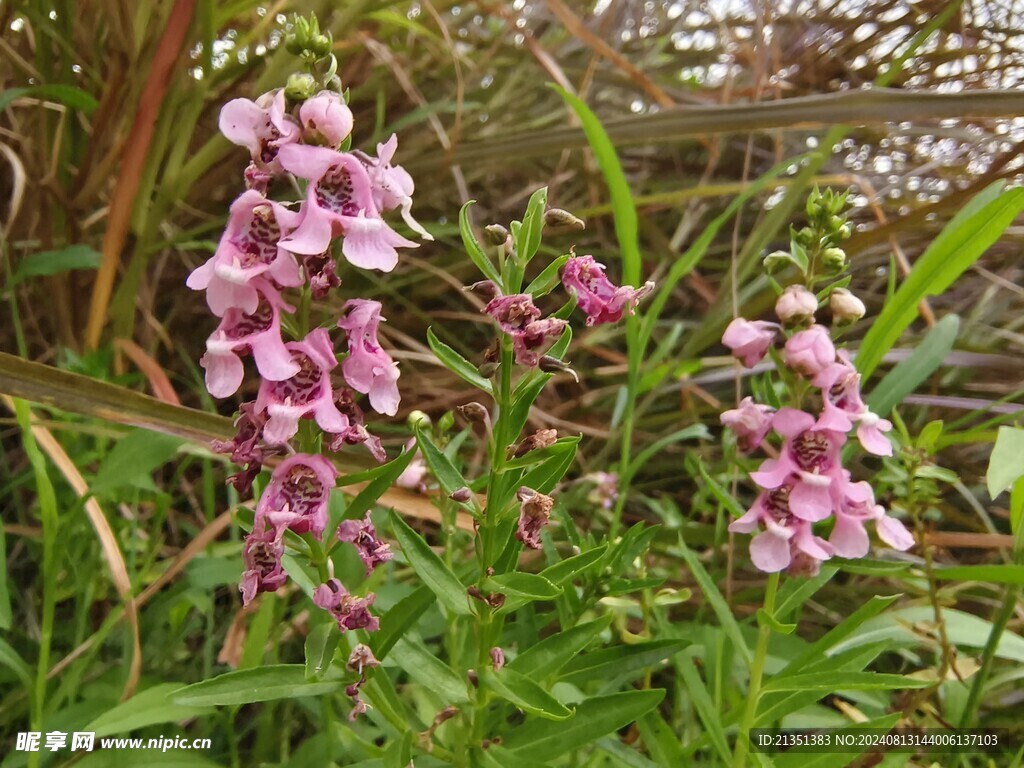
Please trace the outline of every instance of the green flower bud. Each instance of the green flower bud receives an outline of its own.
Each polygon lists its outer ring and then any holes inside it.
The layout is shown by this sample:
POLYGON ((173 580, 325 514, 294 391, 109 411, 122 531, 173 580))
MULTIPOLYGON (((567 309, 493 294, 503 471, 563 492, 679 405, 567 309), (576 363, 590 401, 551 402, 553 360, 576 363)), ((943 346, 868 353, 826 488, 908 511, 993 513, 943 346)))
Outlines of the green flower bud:
POLYGON ((509 231, 503 226, 499 224, 491 224, 484 227, 484 231, 490 243, 494 245, 504 245, 510 236, 509 231))
POLYGON ((438 424, 438 428, 442 433, 450 430, 454 425, 455 419, 453 411, 446 411, 439 420, 438 424))
POLYGON ((285 88, 285 94, 288 99, 295 102, 302 102, 311 97, 316 93, 318 86, 315 78, 310 73, 295 73, 289 76, 285 88))
POLYGON ((822 263, 825 269, 831 272, 839 272, 843 270, 847 267, 847 257, 845 252, 840 248, 835 247, 825 248, 822 254, 822 263))
POLYGON ((785 269, 787 265, 793 263, 790 253, 780 250, 768 254, 764 259, 763 264, 765 271, 769 274, 775 274, 785 269))
POLYGON ((414 410, 407 416, 407 424, 410 429, 414 431, 418 429, 424 429, 430 426, 432 422, 429 416, 421 410, 414 410))
POLYGON ((323 34, 317 34, 310 39, 309 48, 318 58, 323 58, 330 54, 333 46, 331 36, 323 34))
POLYGON ((549 226, 568 226, 579 229, 585 229, 586 225, 584 221, 570 212, 562 209, 554 208, 550 208, 544 212, 544 223, 549 226))

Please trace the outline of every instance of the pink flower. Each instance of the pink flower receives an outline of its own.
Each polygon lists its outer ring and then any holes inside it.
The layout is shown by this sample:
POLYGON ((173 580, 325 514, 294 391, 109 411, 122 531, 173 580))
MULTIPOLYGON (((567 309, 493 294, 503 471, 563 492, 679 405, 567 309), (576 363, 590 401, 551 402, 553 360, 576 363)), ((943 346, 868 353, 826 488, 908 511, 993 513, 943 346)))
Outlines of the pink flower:
POLYGON ((750 368, 762 360, 775 341, 780 327, 776 324, 764 321, 749 321, 743 318, 736 318, 727 327, 722 338, 722 343, 732 351, 733 356, 740 360, 745 367, 750 368))
POLYGON ((258 593, 276 591, 286 582, 287 576, 282 567, 283 544, 282 540, 283 528, 266 527, 266 521, 262 518, 257 518, 253 531, 246 537, 243 552, 243 559, 246 569, 239 584, 244 606, 248 605, 258 593))
POLYGON ((319 585, 314 594, 314 603, 319 607, 329 612, 336 621, 341 631, 364 629, 375 632, 379 627, 379 620, 368 611, 376 596, 371 592, 365 599, 352 596, 338 579, 332 578, 327 583, 319 585))
POLYGON ((540 493, 530 488, 524 486, 519 488, 517 496, 520 502, 520 513, 517 528, 516 537, 528 547, 534 549, 541 549, 540 532, 549 520, 554 501, 551 497, 540 493))
POLYGON ((818 427, 848 432, 857 421, 857 437, 866 451, 880 456, 891 456, 893 452, 892 445, 884 434, 892 429, 892 423, 871 412, 861 398, 860 389, 861 376, 849 362, 846 352, 841 349, 838 353, 839 360, 825 368, 815 376, 812 383, 821 388, 824 406, 818 427))
POLYGON ((304 453, 297 453, 278 464, 270 478, 270 482, 256 506, 256 518, 266 520, 275 527, 288 528, 296 533, 306 533, 312 531, 319 539, 327 527, 327 504, 338 475, 334 465, 323 456, 304 453))
POLYGON ((836 555, 846 558, 862 558, 869 552, 869 539, 864 524, 869 520, 874 521, 879 537, 893 548, 903 551, 910 548, 914 542, 913 538, 900 521, 886 515, 884 508, 875 502, 871 486, 866 482, 848 483, 837 507, 836 522, 829 540, 836 555))
POLYGON ((264 379, 275 381, 286 379, 298 373, 299 369, 281 338, 280 321, 280 310, 295 311, 283 301, 276 289, 264 280, 255 279, 253 287, 258 297, 258 305, 249 315, 236 308, 227 309, 216 330, 206 341, 206 352, 199 362, 206 372, 206 386, 211 395, 218 398, 228 397, 237 391, 243 379, 244 369, 240 354, 252 353, 259 373, 264 379))
POLYGON ((821 325, 815 325, 810 328, 794 334, 785 344, 784 355, 786 365, 793 370, 803 375, 813 377, 820 373, 836 361, 836 352, 828 330, 821 325))
POLYGON ((829 559, 832 555, 830 545, 811 531, 811 523, 794 515, 789 507, 794 486, 787 484, 762 492, 748 512, 730 524, 729 531, 749 534, 763 526, 764 530, 750 542, 750 552, 752 561, 757 568, 768 573, 780 571, 788 567, 795 561, 808 557, 818 561, 829 559))
POLYGON ((381 303, 370 300, 354 299, 346 302, 337 326, 345 330, 348 338, 349 354, 342 364, 342 371, 348 384, 356 391, 368 395, 371 406, 380 414, 396 415, 400 401, 397 383, 400 374, 397 365, 380 346, 377 337, 381 316, 381 303))
POLYGON ((570 258, 566 264, 562 276, 562 282, 566 290, 576 295, 579 307, 587 314, 586 325, 591 326, 599 324, 618 322, 625 313, 632 315, 639 301, 654 289, 654 282, 649 282, 637 289, 627 286, 617 287, 605 275, 604 266, 596 262, 591 255, 586 256, 570 258))
POLYGON ((277 445, 285 443, 297 433, 299 418, 313 416, 324 431, 334 433, 344 432, 349 426, 348 421, 335 406, 329 372, 337 365, 329 335, 325 329, 316 328, 302 342, 290 342, 285 345, 300 368, 293 376, 280 381, 262 380, 256 400, 256 409, 269 415, 264 431, 266 443, 277 445))
POLYGON ((301 133, 298 123, 290 116, 285 113, 285 96, 283 88, 260 95, 255 102, 245 99, 235 99, 225 104, 220 112, 219 129, 228 140, 249 150, 255 164, 276 173, 281 171, 277 162, 278 152, 284 146, 298 141, 301 133))
POLYGON ((755 403, 752 398, 748 396, 741 401, 738 408, 726 411, 721 414, 721 423, 728 428, 736 435, 739 446, 742 451, 748 452, 758 447, 771 428, 774 409, 766 405, 755 403))
POLYGON ((337 531, 337 537, 341 542, 353 543, 366 569, 367 575, 371 574, 378 565, 390 561, 393 556, 389 544, 380 540, 371 521, 369 511, 362 520, 347 519, 341 522, 337 531))
POLYGON ((490 300, 482 311, 492 317, 503 331, 512 337, 516 360, 519 364, 532 367, 537 366, 541 356, 561 335, 567 325, 566 321, 555 318, 540 319, 541 311, 534 305, 532 297, 528 294, 515 294, 507 296, 498 296, 490 300))
POLYGON ((365 426, 364 413, 355 401, 352 391, 347 388, 343 387, 335 390, 334 398, 337 408, 347 420, 349 425, 342 433, 328 433, 327 438, 327 443, 329 450, 336 452, 340 451, 344 445, 364 445, 374 458, 379 462, 383 463, 387 457, 379 437, 372 435, 365 426))
POLYGON ((333 237, 344 234, 342 253, 349 262, 358 267, 389 272, 398 262, 396 247, 418 247, 414 243, 400 236, 383 221, 374 202, 369 178, 363 165, 355 156, 320 147, 298 145, 281 148, 280 161, 286 170, 310 182, 307 187, 307 197, 301 208, 301 223, 280 245, 296 254, 322 254, 327 250, 333 237))
POLYGON ((435 239, 411 216, 412 196, 415 190, 415 184, 410 174, 401 166, 391 164, 398 145, 397 135, 393 133, 387 142, 377 144, 378 157, 373 158, 361 152, 353 153, 363 162, 370 180, 374 203, 379 211, 387 211, 400 209, 402 218, 409 227, 424 239, 431 241, 435 239))
POLYGON ((773 429, 785 439, 779 458, 766 460, 757 472, 751 473, 751 478, 763 489, 774 489, 788 483, 793 485, 792 492, 787 499, 789 508, 795 516, 810 522, 823 520, 832 515, 834 484, 845 485, 842 469, 840 451, 846 440, 844 433, 816 428, 814 416, 791 408, 782 408, 773 417, 773 429))
POLYGON ((405 450, 415 450, 415 454, 401 474, 396 478, 395 485, 399 487, 415 491, 422 494, 427 492, 426 480, 428 469, 427 465, 416 443, 416 439, 412 438, 405 444, 405 450))
POLYGON ((206 290, 207 301, 213 313, 221 317, 229 308, 238 308, 248 314, 255 312, 258 299, 257 292, 252 282, 255 277, 264 276, 283 286, 293 287, 301 285, 303 281, 298 265, 290 253, 278 246, 282 236, 291 231, 297 223, 298 215, 276 202, 268 200, 257 191, 249 190, 241 194, 231 206, 228 223, 215 253, 210 259, 191 273, 185 284, 194 290, 206 290))
POLYGON ((779 297, 775 305, 775 312, 784 326, 789 327, 803 325, 813 321, 816 312, 818 308, 818 300, 814 293, 800 285, 792 285, 787 287, 779 297))
POLYGON ((350 135, 353 127, 353 116, 351 110, 337 93, 330 91, 322 91, 303 102, 299 109, 299 118, 303 126, 303 137, 308 143, 322 144, 335 149, 350 135))
POLYGON ((264 449, 261 443, 267 415, 256 412, 254 400, 240 405, 239 415, 235 421, 236 435, 231 441, 211 440, 211 449, 217 453, 228 454, 234 464, 246 465, 245 469, 229 477, 227 483, 235 487, 241 497, 246 498, 250 495, 253 481, 261 470, 266 455, 275 451, 264 449))

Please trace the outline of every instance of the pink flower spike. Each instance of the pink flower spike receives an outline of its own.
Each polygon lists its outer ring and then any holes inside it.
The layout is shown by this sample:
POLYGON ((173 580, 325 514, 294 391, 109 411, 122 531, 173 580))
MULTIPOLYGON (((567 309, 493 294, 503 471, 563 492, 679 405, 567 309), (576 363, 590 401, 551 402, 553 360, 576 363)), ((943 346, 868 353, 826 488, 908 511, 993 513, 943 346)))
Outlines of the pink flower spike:
POLYGON ((379 324, 382 320, 380 303, 372 300, 353 299, 346 302, 337 325, 347 332, 349 353, 342 365, 342 371, 349 386, 356 391, 368 395, 371 406, 379 413, 390 415, 397 413, 400 399, 397 383, 400 374, 396 363, 380 346, 378 339, 379 324))
POLYGON ((268 277, 281 286, 295 287, 303 283, 302 277, 294 257, 287 251, 279 247, 279 241, 298 223, 298 215, 276 202, 267 200, 258 192, 250 190, 243 193, 232 204, 227 226, 214 255, 205 263, 192 272, 185 284, 194 290, 206 290, 208 304, 215 315, 222 316, 229 308, 237 308, 251 315, 255 310, 258 299, 252 281, 258 277, 268 277))
POLYGON ((396 247, 417 247, 417 244, 402 238, 383 221, 374 202, 370 181, 364 166, 354 155, 341 153, 327 148, 304 145, 296 145, 283 148, 279 159, 286 170, 309 181, 306 198, 300 211, 302 218, 298 226, 280 245, 293 253, 314 255, 325 253, 334 236, 345 235, 341 251, 348 261, 358 267, 391 272, 397 262, 396 247))
POLYGON ((858 419, 857 437, 864 449, 876 456, 893 456, 893 448, 891 443, 884 433, 891 431, 892 423, 865 409, 858 419))
POLYGON ((741 451, 748 452, 758 447, 772 427, 774 409, 766 405, 755 403, 751 397, 745 397, 736 409, 727 410, 721 414, 721 423, 736 435, 738 444, 741 451))
POLYGON ((351 519, 342 521, 337 529, 337 536, 340 541, 351 543, 355 546, 369 576, 379 565, 391 560, 393 556, 389 544, 380 540, 371 521, 369 511, 362 520, 355 520, 351 519))
POLYGON ((369 609, 376 597, 372 592, 364 598, 359 598, 350 594, 338 579, 333 578, 316 589, 313 599, 316 605, 330 613, 337 623, 340 631, 344 632, 349 630, 364 629, 371 631, 379 630, 379 620, 370 613, 369 609))
POLYGON ((378 157, 372 158, 360 152, 355 153, 364 164, 370 179, 374 202, 380 212, 400 209, 401 215, 407 226, 425 240, 432 241, 434 237, 422 227, 411 215, 412 197, 415 190, 415 184, 410 174, 403 167, 391 164, 399 142, 395 133, 386 142, 377 144, 378 157))
POLYGON ((299 534, 313 532, 319 539, 326 528, 328 520, 328 502, 331 489, 335 487, 337 472, 333 464, 321 455, 297 454, 285 460, 275 468, 270 481, 257 506, 256 519, 265 519, 273 525, 286 527, 299 534))
POLYGON ((836 351, 827 328, 819 325, 814 325, 807 329, 794 334, 786 343, 784 350, 784 356, 787 366, 798 373, 812 378, 820 373, 836 361, 836 351))
POLYGON ((283 554, 282 529, 276 530, 272 527, 267 527, 263 519, 258 518, 253 531, 246 537, 243 552, 243 559, 246 569, 241 579, 240 588, 244 605, 248 605, 258 593, 275 591, 283 585, 287 579, 281 560, 283 554))
POLYGON ((722 338, 722 343, 731 350, 733 355, 747 368, 751 368, 763 359, 774 342, 780 327, 776 324, 764 321, 749 321, 743 318, 736 318, 727 327, 722 338))
POLYGON ((253 160, 257 165, 276 173, 281 170, 277 162, 278 151, 284 146, 299 141, 301 130, 297 122, 285 112, 285 96, 283 88, 261 95, 255 102, 245 99, 235 99, 222 106, 219 119, 219 129, 228 140, 249 150, 253 160))
POLYGON ((590 326, 616 322, 625 314, 633 315, 638 302, 654 289, 654 282, 649 282, 637 289, 627 286, 617 287, 606 276, 604 266, 596 262, 591 255, 570 258, 566 264, 562 276, 562 282, 568 292, 576 294, 578 305, 587 315, 586 325, 590 326))
POLYGON ((295 311, 284 302, 277 291, 266 281, 257 279, 254 283, 259 302, 254 312, 248 315, 236 308, 227 310, 217 329, 206 341, 207 352, 199 361, 206 372, 206 386, 211 395, 218 398, 227 397, 235 393, 241 384, 243 376, 243 366, 239 355, 251 350, 261 377, 268 380, 280 381, 298 373, 299 369, 281 338, 280 323, 280 310, 295 311))
POLYGON ((332 148, 337 148, 351 133, 354 121, 352 113, 339 94, 332 91, 322 91, 303 102, 299 109, 299 117, 304 129, 304 137, 311 143, 322 144, 332 148))
POLYGON ((329 373, 337 364, 329 336, 325 328, 314 329, 302 342, 290 342, 285 345, 300 368, 293 376, 281 381, 262 380, 256 400, 257 411, 266 412, 269 417, 264 430, 264 438, 268 444, 279 445, 287 442, 297 433, 299 418, 312 416, 324 431, 332 433, 344 433, 350 424, 335 404, 329 373))

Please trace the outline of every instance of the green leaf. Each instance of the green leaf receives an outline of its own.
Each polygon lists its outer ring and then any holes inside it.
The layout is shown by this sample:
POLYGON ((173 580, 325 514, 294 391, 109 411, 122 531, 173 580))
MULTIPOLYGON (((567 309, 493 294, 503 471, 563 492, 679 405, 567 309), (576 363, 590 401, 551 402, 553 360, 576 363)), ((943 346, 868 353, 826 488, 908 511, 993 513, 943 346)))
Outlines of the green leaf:
POLYGON ((866 380, 917 315, 919 302, 927 296, 941 294, 996 241, 1024 208, 1024 187, 1003 191, 1001 180, 983 191, 952 219, 916 262, 911 272, 867 332, 856 358, 856 366, 866 380))
POLYGON ((130 699, 113 707, 89 723, 83 730, 96 732, 97 738, 134 731, 156 724, 175 722, 193 718, 211 710, 205 707, 185 706, 172 702, 172 694, 183 689, 180 683, 162 683, 138 693, 130 699))
POLYGON ((676 667, 680 674, 692 702, 712 744, 722 760, 723 765, 728 765, 731 761, 731 751, 722 724, 722 719, 716 706, 713 701, 709 692, 696 667, 693 657, 684 657, 677 660, 676 667))
POLYGON ((536 644, 532 645, 508 664, 506 668, 530 674, 534 679, 542 679, 559 671, 566 663, 577 655, 607 629, 613 618, 613 614, 608 614, 600 619, 573 627, 548 637, 536 644))
POLYGON ((32 672, 25 661, 21 657, 15 649, 4 639, 0 637, 0 666, 5 666, 11 670, 24 684, 27 690, 31 689, 33 685, 33 677, 32 672))
POLYGON ((775 616, 769 613, 762 608, 759 608, 756 613, 757 623, 762 626, 767 626, 777 633, 784 635, 792 634, 796 628, 796 624, 780 622, 775 616))
POLYGON ((961 321, 957 315, 947 315, 932 328, 909 356, 894 367, 877 385, 868 398, 868 404, 872 411, 885 416, 907 396, 912 393, 936 371, 953 347, 957 337, 961 321))
POLYGON ((600 649, 573 659, 562 668, 559 678, 577 685, 596 679, 612 680, 661 664, 669 660, 688 645, 687 641, 670 639, 600 649))
POLYGON ((955 566, 937 568, 932 571, 933 577, 940 580, 973 581, 1006 584, 1024 585, 1024 565, 1012 564, 997 564, 992 565, 977 565, 955 566))
POLYGON ((326 681, 312 682, 306 681, 304 664, 280 664, 230 672, 177 690, 171 693, 170 699, 174 704, 193 707, 212 706, 230 706, 266 701, 314 696, 335 692, 343 685, 340 681, 326 681))
POLYGON ((565 447, 536 466, 523 475, 519 485, 528 487, 545 494, 550 493, 562 480, 575 459, 579 441, 577 437, 576 439, 559 443, 565 447))
POLYGON ((765 692, 790 691, 810 692, 817 691, 824 693, 846 690, 884 690, 928 687, 932 683, 927 680, 913 678, 901 675, 866 672, 833 672, 826 674, 816 672, 770 678, 761 690, 765 692))
POLYGON ((428 327, 427 334, 428 344, 440 362, 447 368, 468 383, 490 395, 493 391, 492 383, 480 374, 477 368, 452 348, 437 338, 432 329, 428 327))
POLYGON ((527 287, 523 292, 530 294, 535 298, 546 295, 553 290, 555 286, 559 284, 559 270, 566 264, 570 257, 570 254, 563 254, 554 260, 538 274, 538 275, 527 287))
POLYGON ((604 543, 599 546, 554 564, 541 571, 540 575, 549 581, 559 585, 597 565, 603 558, 607 550, 608 544, 604 543))
POLYGON ((540 575, 524 572, 515 571, 486 578, 481 586, 487 591, 498 591, 508 596, 526 598, 531 601, 538 600, 554 600, 562 594, 562 589, 540 575))
POLYGON ((90 487, 91 493, 100 493, 127 485, 147 489, 153 489, 151 473, 173 458, 184 441, 177 437, 156 433, 141 429, 135 429, 117 441, 104 459, 90 487))
POLYGON ((676 431, 651 443, 636 455, 620 482, 624 487, 628 487, 632 478, 640 468, 668 446, 684 440, 695 439, 710 439, 710 434, 707 427, 701 423, 697 423, 676 431))
POLYGON ((842 621, 804 651, 788 664, 780 677, 794 670, 800 670, 804 665, 821 657, 830 649, 855 632, 866 622, 879 614, 900 598, 900 594, 889 596, 873 596, 842 621))
POLYGON ((427 464, 439 482, 443 492, 446 496, 461 488, 467 487, 468 483, 451 461, 434 443, 430 437, 423 429, 417 428, 415 432, 418 445, 427 464))
POLYGON ((544 215, 547 205, 547 187, 543 187, 532 194, 516 239, 516 247, 517 255, 521 268, 525 268, 538 251, 541 243, 544 220, 544 215))
POLYGON ((397 603, 380 618, 380 629, 372 634, 370 644, 377 659, 383 660, 397 641, 404 635, 435 602, 436 596, 428 586, 423 585, 397 603))
POLYGON ((471 615, 467 600, 466 588, 422 538, 396 513, 392 511, 391 518, 394 534, 406 558, 422 581, 431 589, 442 603, 456 615, 471 615))
POLYGON ((4 528, 4 523, 0 519, 0 630, 7 630, 11 628, 12 613, 9 589, 8 584, 8 572, 6 550, 6 534, 4 528))
POLYGON ((60 250, 54 250, 36 253, 26 257, 19 262, 9 284, 13 286, 34 277, 49 276, 73 270, 98 269, 102 258, 101 254, 91 247, 81 244, 74 244, 60 250))
POLYGON ((494 693, 527 713, 550 720, 563 721, 572 716, 572 711, 566 707, 530 678, 511 669, 503 669, 497 672, 490 667, 486 667, 478 672, 480 682, 494 693))
POLYGON ((400 455, 379 469, 381 470, 347 505, 345 509, 345 517, 349 519, 362 518, 368 510, 372 508, 386 491, 392 487, 397 479, 408 466, 415 455, 415 450, 404 450, 400 455))
POLYGON ((333 622, 323 622, 312 627, 306 638, 304 646, 305 660, 305 671, 307 680, 319 680, 331 667, 336 649, 341 638, 341 634, 333 622))
POLYGON ((421 641, 408 634, 396 643, 392 658, 410 677, 436 694, 446 705, 462 703, 469 700, 467 689, 468 680, 463 678, 425 647, 421 641))
POLYGON ((574 111, 578 117, 595 158, 609 188, 613 213, 614 226, 622 257, 623 266, 622 271, 624 284, 636 287, 641 284, 642 260, 638 237, 638 219, 632 193, 613 144, 600 121, 582 99, 553 84, 552 87, 574 111))
POLYGON ((22 97, 33 97, 41 100, 56 101, 74 109, 78 109, 88 114, 97 108, 98 102, 93 96, 78 87, 61 84, 46 84, 29 87, 6 89, 0 93, 0 112, 15 100, 22 97))
POLYGON ((500 287, 503 282, 496 266, 486 254, 475 237, 468 215, 469 209, 475 202, 471 200, 465 203, 460 211, 459 218, 460 231, 465 249, 470 258, 486 279, 490 280, 500 287))
POLYGON ((1024 476, 1024 428, 1003 426, 999 428, 990 458, 986 475, 986 484, 990 498, 994 500, 1005 490, 1011 487, 1018 477, 1024 476))
POLYGON ((750 651, 728 604, 703 565, 692 551, 688 548, 680 534, 679 542, 681 554, 733 646, 747 664, 751 663, 750 651))
POLYGON ((534 760, 539 764, 549 764, 555 757, 593 742, 598 738, 631 723, 656 707, 664 697, 664 690, 634 690, 610 695, 589 698, 578 705, 574 714, 566 720, 554 721, 541 719, 530 721, 510 732, 503 742, 503 746, 520 757, 534 760))

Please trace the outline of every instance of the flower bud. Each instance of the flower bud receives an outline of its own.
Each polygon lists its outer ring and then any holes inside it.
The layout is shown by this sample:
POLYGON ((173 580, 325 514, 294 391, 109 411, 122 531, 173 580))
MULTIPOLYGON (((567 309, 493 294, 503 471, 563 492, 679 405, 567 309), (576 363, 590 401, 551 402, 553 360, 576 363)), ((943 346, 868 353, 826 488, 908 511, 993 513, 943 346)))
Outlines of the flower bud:
POLYGON ((491 378, 496 372, 499 366, 498 363, 491 361, 486 361, 478 367, 478 373, 485 378, 491 378))
POLYGON ((319 58, 326 57, 332 51, 332 41, 330 35, 320 34, 316 34, 311 37, 308 48, 311 52, 319 58))
POLYGON ((316 80, 310 73, 293 73, 288 79, 285 88, 285 94, 288 99, 297 102, 303 102, 312 96, 317 86, 316 80))
POLYGON ((499 647, 494 647, 490 649, 490 655, 495 672, 501 670, 505 663, 505 656, 503 650, 499 647))
POLYGON ((778 250, 767 255, 763 260, 763 264, 765 271, 769 274, 775 274, 781 271, 788 265, 792 263, 791 255, 787 251, 778 250))
POLYGON ((847 257, 845 252, 841 248, 833 247, 823 249, 822 256, 822 263, 825 268, 831 272, 839 272, 845 269, 847 265, 847 257))
POLYGON ((407 418, 407 424, 410 429, 414 431, 418 429, 424 429, 429 427, 432 422, 429 415, 420 410, 415 410, 410 412, 407 418))
POLYGON ((509 231, 503 226, 499 224, 490 224, 483 228, 490 243, 497 246, 505 244, 510 236, 509 231))
POLYGON ((549 355, 545 355, 540 358, 538 366, 542 372, 551 373, 567 373, 571 375, 578 384, 579 377, 576 371, 567 362, 549 355))
POLYGON ((818 308, 818 302, 816 296, 802 285, 796 284, 787 287, 779 297, 775 305, 775 311, 782 324, 788 328, 807 325, 813 322, 815 313, 818 308))
POLYGON ((303 136, 307 142, 337 148, 351 133, 353 126, 353 116, 351 111, 338 94, 330 91, 321 91, 305 101, 300 107, 299 116, 303 126, 303 136))
POLYGON ((482 424, 489 427, 490 421, 489 413, 485 406, 477 402, 470 402, 459 406, 456 409, 463 418, 468 422, 482 424))
POLYGON ((449 495, 450 499, 458 503, 468 503, 473 497, 472 491, 467 487, 463 487, 456 490, 449 495))
POLYGON ((475 282, 463 289, 472 293, 485 301, 490 301, 501 294, 499 287, 493 281, 487 280, 475 282))
POLYGON ((829 301, 829 305, 833 315, 834 324, 841 325, 849 324, 859 320, 865 315, 866 309, 862 301, 845 288, 837 288, 832 291, 829 301))
POLYGON ((521 442, 512 449, 512 456, 518 458, 532 451, 539 450, 549 447, 555 443, 557 439, 557 431, 549 428, 547 429, 540 429, 524 438, 521 442))
POLYGON ((585 221, 566 210, 555 208, 550 208, 544 212, 544 223, 548 226, 568 226, 582 230, 586 228, 585 221))

